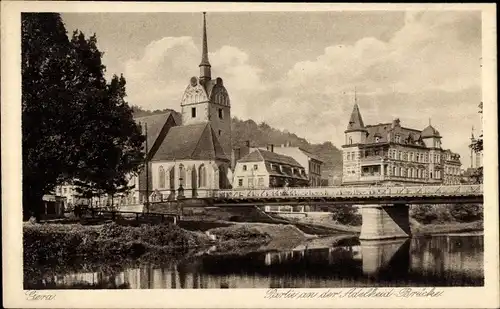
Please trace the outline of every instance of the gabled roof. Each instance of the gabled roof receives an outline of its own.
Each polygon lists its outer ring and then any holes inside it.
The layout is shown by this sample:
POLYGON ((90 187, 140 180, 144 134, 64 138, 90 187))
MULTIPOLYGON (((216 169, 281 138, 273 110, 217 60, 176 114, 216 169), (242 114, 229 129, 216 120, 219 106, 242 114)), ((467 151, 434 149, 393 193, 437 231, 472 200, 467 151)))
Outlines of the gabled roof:
POLYGON ((176 113, 168 112, 164 113, 134 118, 134 121, 138 124, 142 126, 144 135, 144 129, 147 124, 147 144, 148 148, 147 150, 148 154, 155 142, 161 134, 163 128, 167 122, 168 118, 172 116, 176 125, 180 124, 179 118, 173 115, 176 113))
POLYGON ((296 160, 289 156, 284 155, 261 149, 257 149, 242 158, 237 162, 259 162, 263 161, 267 162, 274 163, 289 165, 295 167, 299 167, 303 168, 296 160))
POLYGON ((363 121, 357 103, 355 103, 354 106, 353 110, 351 114, 349 122, 347 127, 347 131, 355 131, 360 130, 364 131, 365 129, 363 121))
POLYGON ((324 163, 319 157, 314 154, 313 154, 310 152, 300 147, 299 148, 300 152, 301 151, 310 158, 320 162, 320 163, 324 163))
MULTIPOLYGON (((297 158, 297 155, 302 155, 302 154, 306 156, 310 159, 316 160, 321 164, 324 162, 318 156, 308 151, 303 148, 296 146, 289 146, 284 145, 280 146, 274 146, 274 152, 280 154, 292 157, 293 158, 297 158)), ((264 147, 259 147, 259 149, 267 149, 264 147)))
POLYGON ((408 142, 408 144, 414 144, 421 145, 419 141, 421 136, 420 131, 418 130, 403 127, 399 126, 393 126, 392 123, 381 123, 376 125, 368 125, 365 127, 367 131, 366 142, 367 144, 376 143, 378 138, 378 143, 383 143, 388 142, 388 133, 392 133, 394 137, 394 135, 399 135, 402 143, 408 142))
POLYGON ((193 160, 213 160, 217 159, 222 160, 230 160, 224 152, 214 131, 209 123, 202 123, 198 124, 172 127, 165 138, 163 142, 151 161, 176 160, 188 159, 193 160))

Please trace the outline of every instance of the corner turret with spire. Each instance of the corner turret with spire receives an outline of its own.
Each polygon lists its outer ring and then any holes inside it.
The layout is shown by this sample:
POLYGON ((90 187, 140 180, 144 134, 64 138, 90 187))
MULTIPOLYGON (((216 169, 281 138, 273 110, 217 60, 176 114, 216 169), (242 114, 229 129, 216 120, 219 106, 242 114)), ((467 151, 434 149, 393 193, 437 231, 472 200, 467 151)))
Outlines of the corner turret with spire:
POLYGON ((365 126, 358 106, 357 99, 356 91, 355 89, 354 98, 354 106, 350 117, 349 122, 345 131, 346 145, 359 144, 365 143, 366 139, 367 130, 365 126))

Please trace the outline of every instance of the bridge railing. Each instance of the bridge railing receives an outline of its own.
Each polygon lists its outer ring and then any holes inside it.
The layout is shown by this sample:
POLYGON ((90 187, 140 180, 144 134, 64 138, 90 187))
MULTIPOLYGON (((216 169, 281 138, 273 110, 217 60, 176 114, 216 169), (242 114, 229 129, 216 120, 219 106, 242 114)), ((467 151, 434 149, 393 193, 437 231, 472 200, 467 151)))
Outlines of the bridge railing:
POLYGON ((360 197, 390 197, 413 196, 479 196, 483 194, 483 188, 481 184, 479 185, 456 185, 434 186, 411 186, 403 187, 399 186, 389 187, 335 187, 283 188, 244 189, 216 190, 212 192, 214 198, 218 198, 222 199, 227 198, 236 199, 259 198, 279 198, 302 197, 360 197))

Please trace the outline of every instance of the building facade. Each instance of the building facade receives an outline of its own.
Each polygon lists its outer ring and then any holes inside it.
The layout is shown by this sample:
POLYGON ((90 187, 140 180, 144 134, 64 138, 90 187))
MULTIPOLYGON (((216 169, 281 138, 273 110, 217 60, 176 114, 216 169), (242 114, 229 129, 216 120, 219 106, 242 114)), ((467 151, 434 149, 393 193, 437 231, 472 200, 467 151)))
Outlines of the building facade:
POLYGON ((448 149, 442 152, 442 160, 444 161, 444 165, 443 169, 444 171, 443 184, 451 185, 460 184, 461 182, 461 167, 460 156, 448 149))
POLYGON ((398 118, 389 123, 383 123, 375 125, 364 125, 357 102, 355 103, 345 134, 345 143, 343 147, 343 170, 342 185, 392 185, 399 184, 412 185, 453 183, 460 178, 460 156, 448 150, 443 150, 441 144, 441 137, 438 131, 430 124, 423 130, 413 129, 402 127, 398 118))
POLYGON ((256 149, 237 161, 234 170, 233 185, 233 189, 246 189, 261 188, 284 187, 303 187, 309 185, 309 180, 305 172, 305 168, 292 157, 276 153, 269 150, 256 149))
POLYGON ((313 154, 299 147, 294 147, 289 144, 285 144, 280 146, 274 146, 274 152, 285 155, 291 157, 296 160, 299 164, 305 168, 305 172, 309 180, 309 186, 316 187, 322 186, 321 176, 323 161, 313 154))

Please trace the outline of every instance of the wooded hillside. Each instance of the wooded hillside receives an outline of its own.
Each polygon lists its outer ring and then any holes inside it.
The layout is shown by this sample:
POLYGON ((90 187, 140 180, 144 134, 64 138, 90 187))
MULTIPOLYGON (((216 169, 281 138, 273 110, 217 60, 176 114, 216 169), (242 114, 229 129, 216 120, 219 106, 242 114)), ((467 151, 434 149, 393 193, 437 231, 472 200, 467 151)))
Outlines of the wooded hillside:
MULTIPOLYGON (((298 136, 294 133, 282 131, 274 128, 263 122, 259 124, 252 120, 241 120, 235 117, 232 120, 232 145, 235 146, 242 144, 246 141, 250 141, 252 146, 264 146, 268 144, 280 145, 289 143, 293 146, 297 146, 318 156, 324 163, 322 170, 323 178, 326 179, 336 175, 341 175, 342 171, 342 155, 340 150, 329 141, 319 144, 311 144, 304 138, 298 136)), ((146 116, 171 111, 180 115, 177 111, 168 109, 150 111, 144 110, 137 106, 133 106, 134 116, 137 117, 146 116)))

